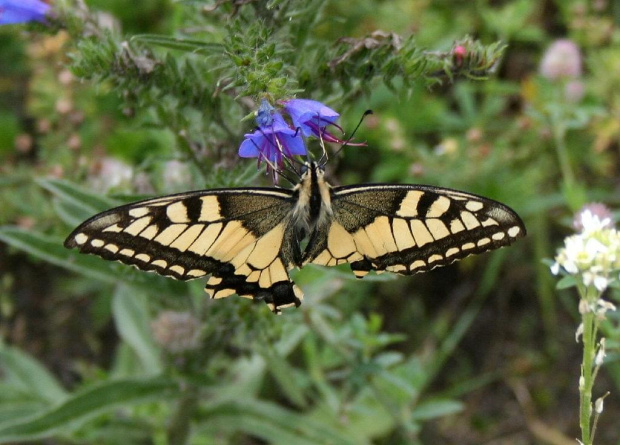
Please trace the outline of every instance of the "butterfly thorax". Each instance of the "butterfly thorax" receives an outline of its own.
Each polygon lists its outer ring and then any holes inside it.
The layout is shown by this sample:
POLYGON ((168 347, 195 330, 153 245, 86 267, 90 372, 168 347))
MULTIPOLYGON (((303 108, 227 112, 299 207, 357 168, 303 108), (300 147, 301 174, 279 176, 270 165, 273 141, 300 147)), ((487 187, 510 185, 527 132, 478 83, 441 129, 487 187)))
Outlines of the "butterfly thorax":
POLYGON ((312 232, 316 228, 328 223, 332 215, 331 200, 331 186, 325 181, 323 168, 316 163, 306 163, 306 171, 302 174, 300 182, 294 189, 297 200, 293 211, 292 220, 295 227, 302 238, 312 232))

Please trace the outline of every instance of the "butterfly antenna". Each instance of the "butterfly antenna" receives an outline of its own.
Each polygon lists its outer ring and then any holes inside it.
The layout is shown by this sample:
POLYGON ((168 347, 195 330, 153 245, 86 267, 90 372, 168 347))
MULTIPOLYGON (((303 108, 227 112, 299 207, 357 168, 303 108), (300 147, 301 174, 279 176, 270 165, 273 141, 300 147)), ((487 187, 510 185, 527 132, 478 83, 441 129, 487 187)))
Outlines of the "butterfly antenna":
POLYGON ((367 109, 363 114, 355 128, 351 134, 340 148, 335 154, 334 156, 337 156, 351 141, 359 129, 362 123, 367 116, 373 114, 373 110, 367 109))
MULTIPOLYGON (((321 131, 320 130, 319 138, 320 144, 322 151, 321 157, 319 158, 318 163, 319 165, 324 166, 327 162, 329 158, 327 150, 325 145, 325 141, 323 136, 327 131, 327 126, 324 126, 321 131)), ((320 125, 320 116, 320 115, 317 114, 317 119, 320 125)), ((321 125, 316 126, 320 129, 321 129, 321 125)))
POLYGON ((267 158, 263 157, 261 160, 265 162, 273 172, 273 176, 274 182, 277 182, 277 177, 281 177, 290 183, 291 185, 296 184, 296 180, 292 179, 287 175, 287 171, 279 168, 278 165, 267 158))

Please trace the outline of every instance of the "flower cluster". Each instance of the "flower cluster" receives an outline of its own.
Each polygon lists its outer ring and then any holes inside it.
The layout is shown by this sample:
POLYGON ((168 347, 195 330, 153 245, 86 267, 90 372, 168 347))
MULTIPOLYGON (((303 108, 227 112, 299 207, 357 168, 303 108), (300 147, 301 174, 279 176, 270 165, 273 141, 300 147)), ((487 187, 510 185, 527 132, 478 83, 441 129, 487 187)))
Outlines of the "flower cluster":
POLYGON ((24 23, 34 21, 44 22, 46 18, 46 14, 49 12, 50 6, 42 1, 38 0, 0 0, 0 25, 7 24, 11 24, 24 23))
POLYGON ((268 101, 263 99, 256 115, 257 130, 253 133, 245 135, 245 139, 239 149, 239 156, 247 158, 256 157, 259 162, 265 161, 270 169, 276 172, 283 164, 285 159, 297 155, 306 155, 307 151, 304 138, 315 137, 327 142, 344 143, 344 141, 336 137, 326 129, 332 125, 342 132, 342 130, 335 122, 339 118, 339 114, 330 108, 319 102, 306 99, 292 99, 280 102, 285 115, 272 106, 268 101))
POLYGON ((168 352, 175 354, 180 354, 190 350, 197 349, 200 345, 201 325, 200 321, 189 312, 180 312, 168 310, 161 312, 157 318, 151 323, 151 327, 154 339, 162 348, 168 352))
POLYGON ((564 82, 564 96, 570 102, 577 102, 582 99, 585 93, 585 86, 581 80, 582 72, 582 58, 581 53, 577 45, 570 40, 564 39, 559 39, 552 43, 546 51, 540 63, 540 72, 542 76, 552 82, 564 82))
POLYGON ((556 80, 566 78, 577 78, 581 76, 582 72, 582 64, 580 51, 576 44, 570 40, 564 39, 559 39, 552 43, 546 51, 541 61, 540 67, 540 71, 542 75, 550 80, 556 80))
POLYGON ((608 393, 599 398, 592 404, 594 381, 606 357, 605 338, 598 339, 599 323, 606 318, 606 312, 616 310, 615 305, 603 299, 602 295, 608 287, 619 281, 620 261, 620 234, 613 224, 610 211, 601 204, 591 204, 584 207, 577 215, 573 224, 580 232, 565 239, 564 247, 560 248, 551 269, 553 274, 563 273, 574 280, 580 296, 578 308, 581 316, 581 321, 574 336, 577 343, 581 337, 583 352, 578 388, 580 396, 579 411, 579 422, 583 440, 577 442, 592 445, 599 417, 603 410, 603 402, 608 393))
POLYGON ((620 271, 620 232, 614 228, 611 219, 594 213, 591 208, 587 207, 577 215, 575 226, 582 228, 579 233, 566 238, 564 246, 559 250, 551 269, 552 273, 557 274, 561 272, 577 277, 586 287, 593 286, 600 292, 604 291, 610 284, 618 280, 618 271, 620 271))

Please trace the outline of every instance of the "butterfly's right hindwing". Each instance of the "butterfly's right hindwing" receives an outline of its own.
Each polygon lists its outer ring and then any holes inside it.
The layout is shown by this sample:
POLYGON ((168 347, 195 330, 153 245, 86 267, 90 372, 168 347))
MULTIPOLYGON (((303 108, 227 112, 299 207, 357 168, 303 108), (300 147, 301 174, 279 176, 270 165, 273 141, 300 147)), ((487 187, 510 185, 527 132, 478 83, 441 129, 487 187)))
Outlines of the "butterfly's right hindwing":
POLYGON ((289 218, 293 205, 292 192, 278 189, 227 189, 193 192, 152 199, 116 208, 95 216, 78 227, 65 241, 65 247, 77 247, 81 252, 95 254, 109 260, 117 260, 141 269, 185 280, 211 275, 205 290, 213 298, 221 298, 236 293, 242 296, 263 299, 277 312, 281 306, 299 305, 302 294, 290 280, 287 271, 294 262, 295 253, 285 238, 292 236, 289 218))
POLYGON ((360 185, 334 188, 332 192, 333 219, 314 232, 304 254, 303 263, 312 263, 330 266, 349 262, 357 277, 362 277, 372 270, 408 274, 418 273, 449 264, 464 257, 509 245, 516 239, 525 235, 525 227, 517 214, 501 203, 479 196, 455 190, 421 185, 360 185))

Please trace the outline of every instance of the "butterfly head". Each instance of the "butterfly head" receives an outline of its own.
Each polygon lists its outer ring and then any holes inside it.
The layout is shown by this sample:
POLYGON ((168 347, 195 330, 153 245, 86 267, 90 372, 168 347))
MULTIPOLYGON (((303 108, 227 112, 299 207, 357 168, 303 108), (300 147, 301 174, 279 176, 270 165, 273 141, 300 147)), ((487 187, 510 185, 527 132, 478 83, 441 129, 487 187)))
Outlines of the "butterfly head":
POLYGON ((325 168, 324 165, 318 163, 314 161, 306 161, 300 168, 301 180, 307 180, 312 178, 314 183, 316 180, 316 178, 323 177, 325 168))

